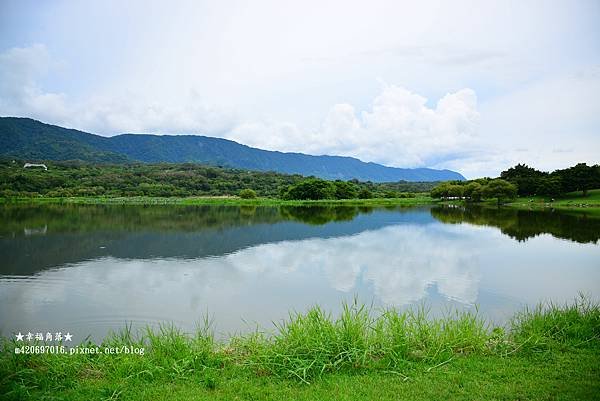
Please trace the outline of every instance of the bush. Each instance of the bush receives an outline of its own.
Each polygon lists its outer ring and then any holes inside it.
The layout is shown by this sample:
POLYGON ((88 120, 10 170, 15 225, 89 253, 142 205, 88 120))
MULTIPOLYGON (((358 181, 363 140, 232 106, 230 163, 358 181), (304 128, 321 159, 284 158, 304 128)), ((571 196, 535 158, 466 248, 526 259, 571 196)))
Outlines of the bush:
POLYGON ((289 200, 312 200, 331 199, 335 199, 336 187, 332 182, 320 179, 312 178, 300 182, 289 187, 287 191, 283 194, 283 198, 289 200))
POLYGON ((239 193, 239 197, 245 199, 253 199, 257 197, 257 195, 255 191, 251 189, 242 189, 239 193))
POLYGON ((494 179, 482 188, 482 194, 484 198, 489 199, 496 198, 499 206, 504 200, 508 200, 516 198, 518 190, 516 186, 505 180, 501 179, 494 179))
POLYGON ((353 199, 357 198, 359 190, 358 186, 353 183, 349 182, 339 181, 334 181, 335 189, 335 195, 336 199, 353 199))
POLYGON ((360 199, 369 199, 373 198, 373 194, 369 189, 365 188, 364 188, 359 192, 358 197, 360 199))
POLYGON ((473 181, 467 184, 464 189, 463 194, 465 197, 472 201, 477 202, 481 201, 482 195, 482 188, 483 188, 481 184, 473 181))

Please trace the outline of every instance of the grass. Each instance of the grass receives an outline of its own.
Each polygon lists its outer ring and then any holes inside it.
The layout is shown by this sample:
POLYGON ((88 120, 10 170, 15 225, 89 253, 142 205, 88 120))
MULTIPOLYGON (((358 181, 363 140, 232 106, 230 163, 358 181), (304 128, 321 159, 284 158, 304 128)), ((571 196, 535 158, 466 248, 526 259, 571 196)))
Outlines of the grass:
POLYGON ((551 208, 569 210, 593 210, 600 209, 600 189, 589 190, 587 196, 583 196, 582 191, 568 193, 561 197, 553 200, 549 197, 536 196, 520 197, 508 204, 508 206, 521 208, 536 209, 551 208))
POLYGON ((287 205, 291 206, 322 205, 370 206, 421 205, 433 203, 433 199, 425 194, 417 194, 414 198, 395 198, 351 199, 337 200, 284 200, 273 198, 266 198, 244 199, 237 197, 150 197, 143 196, 139 197, 41 197, 28 197, 0 198, 0 203, 60 204, 100 204, 163 205, 220 205, 243 206, 272 206, 287 205))
MULTIPOLYGON (((533 196, 519 197, 508 203, 503 203, 501 207, 506 207, 527 210, 551 210, 555 209, 567 212, 571 212, 578 214, 584 213, 594 217, 600 216, 600 189, 594 189, 588 191, 587 197, 580 191, 568 193, 559 198, 554 199, 550 197, 538 196, 533 196)), ((464 205, 468 203, 464 200, 445 200, 436 202, 445 204, 464 205)), ((498 202, 494 199, 474 203, 479 205, 483 205, 496 208, 498 202)))
MULTIPOLYGON (((28 197, 0 198, 0 203, 58 204, 107 204, 130 205, 219 205, 242 206, 278 206, 282 205, 297 206, 318 205, 331 206, 414 206, 432 204, 438 202, 425 193, 418 193, 415 197, 397 198, 352 199, 336 200, 285 200, 274 198, 266 198, 244 199, 234 196, 212 197, 153 197, 145 196, 123 197, 28 197)), ((553 201, 549 198, 540 196, 520 197, 510 203, 505 204, 502 206, 525 209, 559 209, 567 211, 584 211, 592 213, 600 213, 600 189, 588 190, 588 195, 584 198, 581 192, 573 192, 553 201)), ((460 203, 464 201, 446 201, 442 203, 460 203)), ((486 203, 496 205, 496 201, 494 200, 486 203)))
POLYGON ((157 332, 147 330, 137 336, 127 329, 106 339, 99 347, 137 346, 145 348, 144 355, 123 354, 65 355, 56 354, 18 355, 14 353, 15 341, 4 338, 0 358, 0 397, 7 400, 44 399, 84 400, 93 399, 115 400, 162 399, 188 400, 249 399, 279 400, 376 399, 421 399, 571 400, 600 399, 600 307, 582 298, 569 305, 544 305, 518 313, 506 327, 491 327, 475 312, 454 312, 440 318, 431 318, 424 307, 402 312, 391 309, 377 313, 366 306, 355 303, 345 306, 340 316, 333 316, 316 306, 305 313, 293 313, 271 333, 262 331, 232 338, 225 343, 215 341, 208 327, 191 336, 167 325, 157 332))

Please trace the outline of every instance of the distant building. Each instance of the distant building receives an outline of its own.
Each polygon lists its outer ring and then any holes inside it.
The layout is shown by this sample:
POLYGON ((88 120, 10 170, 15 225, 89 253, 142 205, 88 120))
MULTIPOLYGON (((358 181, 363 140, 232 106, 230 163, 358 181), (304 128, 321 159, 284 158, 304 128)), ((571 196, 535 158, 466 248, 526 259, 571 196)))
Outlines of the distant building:
POLYGON ((47 225, 46 225, 42 228, 24 228, 24 232, 25 236, 38 235, 45 235, 47 232, 47 225))
POLYGON ((44 164, 26 163, 25 163, 23 167, 24 168, 28 168, 32 167, 37 168, 35 167, 40 167, 47 171, 48 169, 46 165, 44 164))

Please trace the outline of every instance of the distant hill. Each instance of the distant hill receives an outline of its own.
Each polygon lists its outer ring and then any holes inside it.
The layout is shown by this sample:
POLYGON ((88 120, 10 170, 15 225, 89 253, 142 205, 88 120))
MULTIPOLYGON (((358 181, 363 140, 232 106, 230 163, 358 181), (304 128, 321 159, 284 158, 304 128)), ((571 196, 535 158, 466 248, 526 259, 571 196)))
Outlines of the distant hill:
POLYGON ((31 160, 77 160, 110 163, 143 162, 149 163, 164 162, 174 163, 191 162, 261 171, 272 171, 309 176, 313 175, 321 178, 349 180, 355 178, 362 181, 382 182, 464 180, 462 175, 454 171, 423 168, 408 169, 389 167, 374 163, 367 163, 351 157, 331 156, 316 156, 299 153, 287 153, 257 149, 225 139, 194 135, 164 135, 124 134, 111 137, 104 137, 80 131, 47 124, 27 118, 0 117, 0 156, 31 160))

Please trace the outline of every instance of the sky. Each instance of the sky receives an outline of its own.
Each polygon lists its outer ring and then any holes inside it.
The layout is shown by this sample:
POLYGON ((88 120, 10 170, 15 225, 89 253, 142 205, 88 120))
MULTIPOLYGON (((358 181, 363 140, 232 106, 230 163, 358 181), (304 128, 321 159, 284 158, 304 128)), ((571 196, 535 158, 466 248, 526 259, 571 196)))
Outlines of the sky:
POLYGON ((600 1, 391 1, 371 0, 235 1, 153 1, 58 1, 0 0, 0 115, 31 117, 45 122, 108 136, 124 133, 195 134, 219 137, 270 150, 350 156, 391 166, 445 168, 461 172, 467 178, 496 175, 521 161, 546 172, 580 163, 600 164, 600 1))

